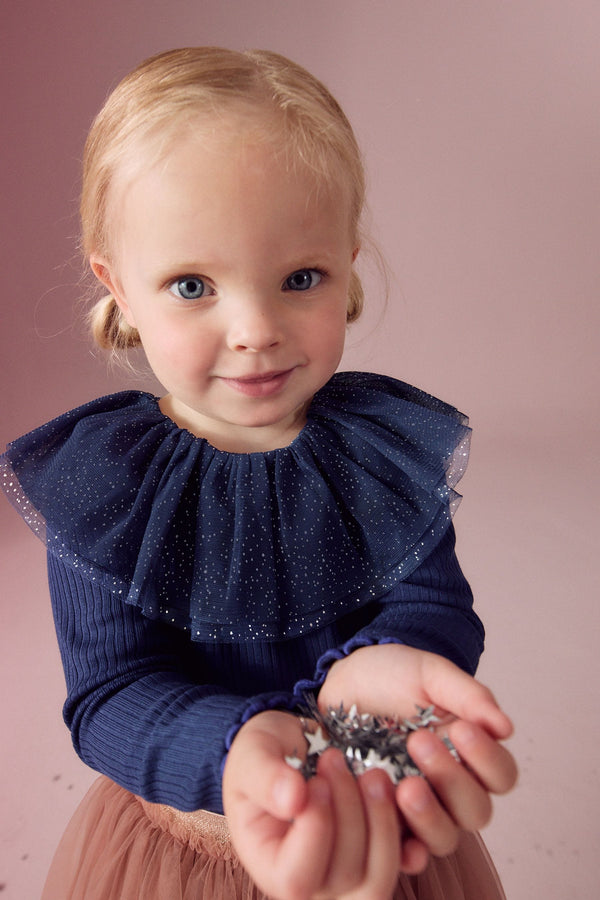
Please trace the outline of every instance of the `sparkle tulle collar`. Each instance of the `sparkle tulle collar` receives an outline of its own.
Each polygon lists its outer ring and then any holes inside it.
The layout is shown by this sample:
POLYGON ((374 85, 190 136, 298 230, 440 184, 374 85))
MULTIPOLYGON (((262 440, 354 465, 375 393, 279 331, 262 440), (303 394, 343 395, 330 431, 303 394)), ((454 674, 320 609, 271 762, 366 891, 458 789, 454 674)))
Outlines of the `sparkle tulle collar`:
POLYGON ((453 489, 466 467, 469 434, 466 418, 450 406, 406 384, 384 376, 351 372, 337 374, 313 399, 305 427, 289 447, 263 453, 233 454, 220 451, 172 423, 159 409, 157 397, 133 390, 100 398, 63 415, 10 444, 2 460, 3 487, 18 510, 51 551, 86 576, 110 588, 150 617, 163 619, 189 631, 193 641, 277 640, 309 632, 387 592, 430 553, 447 527, 459 497, 453 489))

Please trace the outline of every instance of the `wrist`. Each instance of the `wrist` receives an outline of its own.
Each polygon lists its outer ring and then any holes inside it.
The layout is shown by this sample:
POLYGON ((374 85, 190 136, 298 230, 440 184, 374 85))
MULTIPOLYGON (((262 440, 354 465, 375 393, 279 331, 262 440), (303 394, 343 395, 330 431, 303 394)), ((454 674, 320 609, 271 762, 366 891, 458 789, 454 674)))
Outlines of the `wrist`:
POLYGON ((427 705, 421 686, 420 672, 423 660, 428 654, 404 644, 395 642, 386 642, 359 647, 343 658, 336 661, 328 672, 318 696, 319 709, 324 713, 341 705, 348 711, 355 704, 359 712, 409 719, 415 713, 415 704, 427 705))
POLYGON ((329 708, 336 707, 342 704, 348 709, 354 703, 360 707, 360 674, 363 668, 362 662, 365 657, 365 651, 372 648, 366 647, 359 647, 343 657, 334 661, 328 670, 317 696, 317 703, 322 713, 326 713, 329 708))

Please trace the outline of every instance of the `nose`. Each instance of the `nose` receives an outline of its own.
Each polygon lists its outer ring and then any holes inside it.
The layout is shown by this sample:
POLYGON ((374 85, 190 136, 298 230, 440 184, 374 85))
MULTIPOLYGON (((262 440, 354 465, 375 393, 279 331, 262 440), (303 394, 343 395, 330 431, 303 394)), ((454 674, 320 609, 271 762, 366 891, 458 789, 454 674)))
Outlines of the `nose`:
POLYGON ((238 303, 232 311, 228 329, 227 340, 230 349, 240 352, 264 352, 279 345, 283 338, 280 318, 271 304, 245 298, 243 302, 238 303))

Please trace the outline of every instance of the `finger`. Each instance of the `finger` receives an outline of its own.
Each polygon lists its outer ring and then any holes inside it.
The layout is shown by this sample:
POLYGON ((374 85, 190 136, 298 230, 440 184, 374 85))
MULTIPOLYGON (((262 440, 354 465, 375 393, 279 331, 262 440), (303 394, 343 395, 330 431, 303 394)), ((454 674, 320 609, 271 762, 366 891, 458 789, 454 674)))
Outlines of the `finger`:
POLYGON ((463 719, 479 725, 495 737, 501 739, 507 739, 513 732, 512 722, 499 706, 492 692, 485 686, 444 658, 433 654, 424 654, 422 662, 423 681, 426 692, 435 704, 463 719))
POLYGON ((367 818, 368 830, 368 851, 363 880, 359 889, 348 896, 351 900, 390 900, 400 871, 400 829, 392 784, 386 774, 376 769, 360 777, 358 781, 367 818))
POLYGON ((409 777, 400 782, 396 790, 396 800, 401 811, 415 838, 419 843, 419 847, 411 847, 412 855, 403 860, 403 870, 413 874, 423 869, 408 868, 409 865, 418 865, 423 863, 423 855, 420 847, 425 847, 427 852, 435 856, 446 856, 454 851, 458 843, 459 831, 455 822, 442 806, 425 779, 418 777, 409 777))
POLYGON ((283 840, 274 839, 271 847, 266 846, 266 862, 271 858, 269 883, 265 882, 266 892, 276 896, 313 897, 326 881, 334 842, 334 821, 330 788, 326 780, 317 775, 308 782, 308 798, 305 808, 289 827, 283 840))
POLYGON ((307 785, 301 774, 290 767, 285 761, 285 749, 269 734, 258 731, 253 733, 251 740, 244 740, 242 753, 239 745, 233 744, 225 767, 224 780, 229 785, 233 782, 232 789, 238 797, 242 797, 255 806, 257 811, 266 811, 271 815, 283 820, 290 820, 299 813, 307 800, 307 785))
POLYGON ((326 881, 327 889, 334 896, 345 894, 362 881, 366 859, 367 837, 367 826, 361 791, 356 779, 349 770, 342 754, 337 750, 330 749, 319 758, 318 773, 327 780, 331 793, 335 832, 334 845, 326 881))
POLYGON ((436 815, 435 807, 430 807, 428 811, 432 821, 438 819, 440 835, 448 833, 447 822, 443 822, 444 810, 458 826, 466 830, 477 830, 488 822, 491 815, 491 800, 488 792, 465 766, 456 761, 442 741, 430 731, 424 730, 411 735, 408 744, 411 757, 424 775, 439 799, 442 807, 436 815))
POLYGON ((465 721, 457 721, 449 727, 448 734, 463 762, 475 773, 482 784, 490 791, 497 794, 505 793, 514 787, 518 774, 516 763, 512 755, 507 749, 492 738, 485 732, 465 721))
POLYGON ((430 853, 425 843, 415 836, 409 833, 408 836, 404 837, 401 843, 400 866, 400 870, 407 875, 415 875, 423 872, 429 863, 430 853))

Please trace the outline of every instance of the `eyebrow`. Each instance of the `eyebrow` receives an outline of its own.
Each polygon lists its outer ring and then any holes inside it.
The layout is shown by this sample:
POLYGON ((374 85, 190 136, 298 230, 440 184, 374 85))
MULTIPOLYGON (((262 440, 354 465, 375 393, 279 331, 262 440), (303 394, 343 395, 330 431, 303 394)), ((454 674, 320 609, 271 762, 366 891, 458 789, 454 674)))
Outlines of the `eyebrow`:
MULTIPOLYGON (((207 259, 203 261, 199 259, 192 261, 188 259, 183 259, 179 261, 175 260, 169 263, 162 263, 153 276, 163 281, 182 275, 191 274, 204 274, 209 275, 211 270, 229 267, 226 259, 207 259)), ((321 265, 329 267, 337 256, 336 252, 321 248, 311 248, 286 260, 282 261, 281 268, 284 273, 290 273, 299 269, 321 265)))

